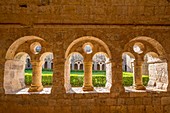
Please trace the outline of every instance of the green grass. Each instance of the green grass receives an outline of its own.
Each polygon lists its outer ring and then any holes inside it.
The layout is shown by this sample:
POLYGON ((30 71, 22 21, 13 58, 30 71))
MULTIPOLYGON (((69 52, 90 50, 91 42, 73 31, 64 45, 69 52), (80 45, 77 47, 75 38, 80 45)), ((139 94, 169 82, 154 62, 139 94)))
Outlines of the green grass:
MULTIPOLYGON (((93 71, 93 77, 92 75, 93 79, 92 77, 93 85, 96 87, 104 87, 106 83, 106 72, 104 71, 93 71)), ((84 72, 82 71, 71 71, 70 80, 71 80, 70 82, 73 87, 78 87, 79 85, 79 87, 83 85, 84 72)), ((52 71, 50 70, 43 70, 42 73, 42 81, 43 85, 52 85, 52 71)), ((128 72, 123 72, 123 85, 126 86, 132 86, 133 82, 133 74, 128 72)), ((32 81, 32 70, 25 70, 25 83, 28 85, 30 85, 32 81)), ((147 75, 143 75, 142 77, 143 81, 143 84, 146 86, 149 80, 149 77, 147 75)))

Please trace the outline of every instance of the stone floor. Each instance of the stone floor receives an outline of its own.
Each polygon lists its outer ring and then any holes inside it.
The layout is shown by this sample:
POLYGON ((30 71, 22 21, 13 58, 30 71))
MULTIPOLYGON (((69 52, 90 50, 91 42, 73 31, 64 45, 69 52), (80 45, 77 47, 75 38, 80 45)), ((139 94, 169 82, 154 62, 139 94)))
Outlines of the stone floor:
POLYGON ((47 87, 49 88, 44 88, 43 91, 39 92, 28 92, 28 89, 30 88, 25 88, 21 90, 14 94, 50 94, 51 92, 51 87, 47 87))
MULTIPOLYGON (((83 91, 81 87, 74 87, 68 92, 66 93, 109 93, 111 92, 107 89, 103 87, 96 87, 95 86, 94 91, 83 91)), ((146 90, 137 90, 133 89, 133 87, 131 86, 129 87, 125 87, 125 91, 128 92, 159 92, 157 93, 162 92, 166 92, 166 90, 156 89, 152 87, 146 87, 146 90)), ((51 92, 51 87, 46 87, 48 88, 44 88, 43 91, 39 92, 28 92, 28 88, 25 88, 15 93, 11 93, 14 94, 50 94, 51 92)))
POLYGON ((127 87, 125 87, 125 91, 128 92, 166 92, 166 90, 158 89, 157 89, 153 87, 146 87, 146 90, 136 90, 131 86, 127 87))

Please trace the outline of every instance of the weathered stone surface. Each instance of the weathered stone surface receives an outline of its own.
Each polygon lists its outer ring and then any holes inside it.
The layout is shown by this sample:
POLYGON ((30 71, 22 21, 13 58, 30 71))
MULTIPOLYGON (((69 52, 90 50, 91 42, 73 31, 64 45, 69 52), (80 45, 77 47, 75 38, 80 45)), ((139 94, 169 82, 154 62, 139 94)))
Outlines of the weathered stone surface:
MULTIPOLYGON (((170 95, 169 90, 170 56, 170 4, 169 0, 70 0, 72 1, 64 0, 0 0, 0 70, 0 113, 70 113, 154 113, 170 113, 170 95), (67 92, 71 87, 69 83, 69 64, 68 55, 74 52, 78 52, 85 56, 86 62, 90 62, 93 55, 99 52, 106 53, 109 58, 107 70, 110 70, 106 73, 112 76, 107 76, 107 82, 106 87, 110 89, 110 93, 86 93, 80 94, 67 92), (24 61, 22 58, 24 54, 29 54, 32 61, 40 61, 41 57, 49 53, 53 53, 54 57, 53 62, 53 82, 51 94, 6 94, 9 92, 14 92, 24 87, 24 61), (123 79, 122 74, 122 54, 126 52, 136 59, 135 70, 135 79, 134 86, 141 87, 136 89, 144 89, 142 79, 142 68, 140 62, 144 61, 144 56, 147 54, 160 59, 149 63, 150 80, 148 84, 153 88, 168 90, 168 91, 163 93, 150 91, 139 92, 126 92, 122 84, 123 79), (38 54, 34 54, 30 49, 31 44, 35 42, 41 43, 42 51, 38 54), (86 43, 91 43, 93 46, 93 52, 90 56, 85 54, 82 46, 86 43), (139 42, 143 44, 145 48, 142 48, 143 53, 138 54, 133 50, 133 46, 139 42)), ((41 86, 41 79, 40 65, 38 70, 34 70, 33 85, 37 86, 41 86)), ((91 76, 86 81, 86 85, 92 87, 91 76)), ((90 63, 90 68, 92 67, 90 63)))
POLYGON ((161 104, 164 105, 169 105, 170 103, 170 99, 169 101, 170 97, 162 97, 161 100, 161 104))

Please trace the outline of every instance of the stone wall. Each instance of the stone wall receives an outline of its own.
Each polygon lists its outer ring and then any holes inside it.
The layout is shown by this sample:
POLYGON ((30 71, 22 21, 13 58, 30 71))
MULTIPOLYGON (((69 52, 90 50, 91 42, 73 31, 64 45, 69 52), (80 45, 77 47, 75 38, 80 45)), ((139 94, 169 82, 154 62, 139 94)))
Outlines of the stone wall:
POLYGON ((16 92, 24 88, 25 88, 24 74, 25 66, 25 62, 19 60, 13 61, 15 60, 8 60, 8 62, 7 60, 5 64, 4 79, 4 85, 5 93, 7 94, 13 92, 15 93, 16 92))
MULTIPOLYGON (((1 44, 0 53, 0 113, 35 113, 39 112, 46 113, 102 113, 149 113, 169 113, 170 109, 170 89, 168 84, 167 92, 125 92, 122 82, 122 53, 131 51, 130 47, 136 42, 139 41, 145 45, 147 52, 153 51, 159 54, 160 58, 167 60, 168 74, 170 76, 170 62, 169 64, 170 56, 170 26, 169 28, 170 20, 170 3, 166 0, 72 0, 71 2, 67 0, 49 0, 49 2, 41 3, 40 0, 14 0, 0 0, 0 46, 1 44), (112 58, 110 59, 112 72, 112 85, 109 93, 92 93, 78 94, 74 93, 72 94, 66 93, 67 89, 63 85, 69 80, 64 77, 69 75, 65 70, 67 62, 65 55, 68 49, 74 40, 78 40, 81 39, 80 44, 89 41, 95 41, 99 51, 103 49, 102 41, 106 44, 110 51, 110 55, 112 58), (47 95, 33 94, 25 95, 5 94, 4 88, 6 88, 4 78, 8 76, 5 71, 6 67, 5 63, 9 60, 13 60, 13 56, 22 51, 27 52, 34 60, 38 61, 40 56, 45 52, 52 52, 54 56, 53 65, 54 66, 53 73, 53 82, 51 94, 47 95), (30 52, 30 45, 37 40, 42 46, 42 52, 36 56, 30 52), (89 40, 87 36, 92 36, 94 40, 89 40), (22 37, 27 40, 18 40, 22 37), (36 36, 42 38, 40 39, 34 37, 36 36), (8 57, 5 56, 9 53, 8 57)), ((14 73, 17 80, 19 79, 20 73, 14 73)), ((19 83, 17 89, 22 85, 19 83)), ((76 48, 74 49, 78 50, 81 48, 76 48)), ((170 79, 168 76, 168 82, 170 79)), ((69 90, 69 84, 67 87, 69 90)))
POLYGON ((17 2, 13 0, 9 0, 7 3, 5 0, 1 0, 0 5, 1 3, 0 11, 1 9, 1 15, 2 15, 0 19, 1 23, 21 23, 25 25, 41 24, 46 23, 44 24, 51 23, 63 23, 68 24, 66 23, 87 24, 87 23, 94 24, 146 24, 165 25, 170 23, 169 19, 170 13, 169 3, 168 0, 155 0, 157 1, 149 0, 113 0, 75 0, 71 2, 70 2, 66 0, 47 0, 51 3, 43 4, 42 5, 41 0, 18 0, 17 2))
MULTIPOLYGON (((50 26, 46 27, 42 26, 34 26, 37 28, 30 28, 26 30, 21 27, 17 26, 8 27, 4 28, 4 25, 2 25, 0 30, 2 34, 1 36, 2 38, 0 42, 4 49, 1 48, 1 55, 3 60, 5 57, 6 51, 12 43, 16 40, 23 36, 28 35, 36 35, 38 31, 40 37, 42 37, 50 43, 54 49, 54 60, 53 81, 52 94, 50 95, 4 95, 4 92, 1 93, 1 107, 2 112, 6 113, 15 112, 35 112, 39 111, 46 112, 61 112, 61 111, 66 113, 71 112, 110 112, 108 111, 117 112, 128 112, 132 113, 136 111, 141 112, 145 112, 149 113, 155 111, 162 113, 168 113, 169 104, 170 104, 168 100, 170 95, 169 93, 129 93, 127 92, 119 93, 118 94, 119 90, 115 84, 113 87, 117 92, 112 92, 109 94, 66 94, 66 91, 64 91, 64 83, 62 82, 64 79, 64 56, 66 49, 71 42, 77 38, 88 35, 95 36, 105 41, 111 50, 112 54, 115 58, 112 60, 117 64, 112 66, 112 77, 114 81, 113 83, 122 76, 122 65, 121 51, 123 50, 123 46, 133 37, 143 35, 153 37, 162 44, 168 54, 169 53, 168 49, 170 40, 169 39, 169 27, 147 27, 147 28, 139 26, 135 27, 128 27, 128 29, 121 27, 114 26, 110 27, 104 26, 104 28, 100 28, 99 26, 81 26, 78 28, 74 28, 77 26, 50 26), (103 31, 106 35, 112 33, 113 33, 112 37, 104 36, 103 31), (114 34, 118 34, 120 36, 114 39, 114 34), (8 109, 7 108, 8 106, 12 106, 8 109), (9 42, 4 45, 5 42, 9 42), (115 77, 116 74, 119 77, 115 77), (126 39, 123 37, 126 36, 126 39), (164 36, 163 38, 162 33, 164 36), (71 37, 73 38, 66 38, 71 37)), ((2 60, 1 79, 2 81, 4 75, 3 71, 4 61, 2 60)))
POLYGON ((149 77, 150 79, 148 83, 149 86, 155 87, 159 89, 166 89, 168 85, 168 68, 167 63, 166 61, 162 61, 159 59, 156 58, 152 59, 154 58, 149 58, 149 77))

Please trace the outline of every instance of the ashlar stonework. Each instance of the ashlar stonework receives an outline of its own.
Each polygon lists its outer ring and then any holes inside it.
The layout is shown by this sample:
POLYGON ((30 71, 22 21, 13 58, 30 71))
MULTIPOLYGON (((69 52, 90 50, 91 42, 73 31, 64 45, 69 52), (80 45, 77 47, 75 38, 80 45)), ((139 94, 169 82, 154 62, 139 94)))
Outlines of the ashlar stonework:
POLYGON ((74 0, 70 1, 66 0, 1 0, 0 3, 0 63, 0 113, 35 113, 39 112, 46 113, 117 113, 170 113, 170 87, 169 83, 170 79, 170 4, 169 0, 74 0), (94 88, 92 81, 92 59, 94 55, 100 53, 106 54, 106 78, 107 82, 105 87, 110 91, 106 93, 90 93, 94 88), (73 53, 77 53, 83 56, 84 72, 85 70, 83 90, 89 93, 68 93, 72 87, 70 84, 70 57, 73 53), (33 92, 40 92, 45 89, 42 83, 42 67, 45 62, 45 58, 49 55, 53 55, 53 80, 50 94, 36 94, 33 92), (122 68, 122 54, 126 54, 134 59, 133 64, 134 79, 132 89, 128 92, 123 85, 122 68), (16 94, 15 92, 25 88, 24 78, 25 60, 29 54, 33 70, 32 83, 27 94, 16 94), (147 85, 153 89, 148 91, 148 87, 143 85, 142 76, 142 67, 145 56, 148 56, 149 81, 147 85), (91 47, 91 50, 84 50, 87 45, 91 47))

